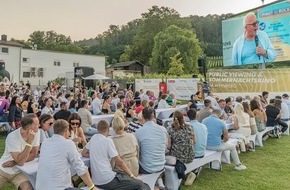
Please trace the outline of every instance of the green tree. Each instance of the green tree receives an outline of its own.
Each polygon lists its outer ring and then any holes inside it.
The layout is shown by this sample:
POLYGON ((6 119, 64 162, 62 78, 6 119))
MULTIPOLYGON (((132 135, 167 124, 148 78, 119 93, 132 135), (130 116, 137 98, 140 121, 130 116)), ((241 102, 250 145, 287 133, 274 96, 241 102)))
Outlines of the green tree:
POLYGON ((169 68, 169 64, 171 61, 170 57, 174 57, 176 54, 180 53, 180 57, 182 58, 182 64, 184 65, 184 69, 185 73, 197 73, 197 61, 202 52, 199 41, 196 37, 195 33, 190 30, 180 28, 174 25, 172 25, 164 31, 157 34, 154 39, 154 47, 152 53, 152 58, 150 61, 151 65, 155 68, 160 72, 166 73, 169 68))
POLYGON ((143 20, 137 33, 134 37, 133 43, 130 48, 132 49, 129 56, 131 60, 138 60, 144 64, 148 66, 154 44, 154 37, 160 32, 164 30, 171 25, 175 25, 182 28, 186 28, 190 29, 190 23, 186 20, 181 18, 179 14, 176 10, 166 7, 160 7, 154 6, 147 12, 142 14, 142 20, 143 20))
POLYGON ((45 32, 43 31, 36 31, 32 33, 29 37, 28 42, 32 44, 33 47, 37 47, 37 49, 45 49, 45 32))
POLYGON ((182 58, 180 58, 182 57, 178 58, 180 55, 180 53, 177 54, 172 57, 170 57, 171 62, 169 63, 170 65, 169 69, 167 73, 169 75, 175 75, 179 76, 183 74, 184 72, 183 70, 184 66, 181 62, 182 58))
POLYGON ((231 14, 223 14, 219 16, 220 15, 213 14, 215 15, 199 16, 196 15, 185 18, 187 21, 188 19, 191 24, 192 29, 196 34, 201 44, 201 46, 206 56, 222 56, 222 20, 229 18, 233 15, 231 14))
POLYGON ((28 44, 32 44, 29 46, 36 48, 40 50, 48 50, 65 52, 78 53, 80 54, 83 53, 83 49, 72 43, 70 36, 66 37, 66 36, 62 34, 58 34, 54 31, 50 31, 36 31, 31 34, 27 42, 28 44))
POLYGON ((27 41, 23 40, 19 40, 12 38, 11 37, 11 41, 18 43, 24 46, 22 47, 28 49, 32 47, 31 43, 30 43, 27 41))

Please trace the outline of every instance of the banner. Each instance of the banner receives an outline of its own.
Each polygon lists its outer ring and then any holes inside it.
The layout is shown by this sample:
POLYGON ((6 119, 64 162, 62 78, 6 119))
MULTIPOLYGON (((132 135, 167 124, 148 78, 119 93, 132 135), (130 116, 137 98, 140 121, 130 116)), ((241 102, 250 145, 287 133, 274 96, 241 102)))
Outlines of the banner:
POLYGON ((145 94, 147 90, 149 90, 153 92, 156 98, 157 97, 158 99, 159 91, 159 83, 162 82, 162 79, 135 79, 135 91, 140 91, 140 89, 144 89, 143 90, 145 94))
POLYGON ((168 88, 169 92, 173 92, 175 94, 175 98, 179 100, 190 100, 190 96, 198 91, 198 79, 194 78, 195 79, 167 79, 167 90, 168 88))
POLYGON ((245 93, 247 92, 252 93, 256 92, 260 93, 264 91, 273 92, 285 92, 290 91, 290 87, 289 83, 290 79, 290 69, 260 70, 244 70, 238 69, 240 70, 224 70, 208 71, 208 79, 211 90, 216 93, 245 93))

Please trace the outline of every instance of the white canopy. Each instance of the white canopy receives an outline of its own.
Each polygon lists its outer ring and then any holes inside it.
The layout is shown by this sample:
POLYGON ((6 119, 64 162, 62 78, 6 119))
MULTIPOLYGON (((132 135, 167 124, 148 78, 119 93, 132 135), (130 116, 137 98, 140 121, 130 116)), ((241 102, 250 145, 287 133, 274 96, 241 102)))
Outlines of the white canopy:
POLYGON ((104 76, 100 74, 95 74, 91 75, 82 79, 87 80, 95 80, 99 79, 100 80, 105 79, 109 79, 109 77, 104 76))

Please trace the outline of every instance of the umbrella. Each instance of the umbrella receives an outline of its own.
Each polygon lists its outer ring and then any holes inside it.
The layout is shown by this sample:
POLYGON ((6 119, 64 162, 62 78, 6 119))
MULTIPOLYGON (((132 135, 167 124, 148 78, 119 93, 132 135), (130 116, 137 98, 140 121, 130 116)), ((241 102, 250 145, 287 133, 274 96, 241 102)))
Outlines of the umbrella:
POLYGON ((109 77, 104 76, 100 74, 95 74, 82 78, 85 80, 95 80, 100 79, 98 80, 105 79, 109 79, 109 77))

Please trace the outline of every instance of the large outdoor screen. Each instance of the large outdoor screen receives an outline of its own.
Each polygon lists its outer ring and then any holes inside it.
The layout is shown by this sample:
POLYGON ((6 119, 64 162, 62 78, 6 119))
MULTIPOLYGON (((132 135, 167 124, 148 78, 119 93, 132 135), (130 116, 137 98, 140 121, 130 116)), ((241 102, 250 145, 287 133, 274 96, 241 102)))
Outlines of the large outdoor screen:
POLYGON ((223 59, 225 66, 243 65, 254 64, 259 64, 264 63, 290 60, 290 0, 286 0, 282 1, 279 1, 235 16, 222 22, 223 59), (249 27, 248 30, 252 27, 257 28, 257 34, 253 40, 251 41, 245 39, 245 25, 249 27), (257 18, 258 23, 244 23, 244 18, 249 12, 253 12, 257 18), (257 53, 256 47, 262 46, 261 54, 257 53), (252 55, 253 57, 247 58, 248 55, 252 55))

